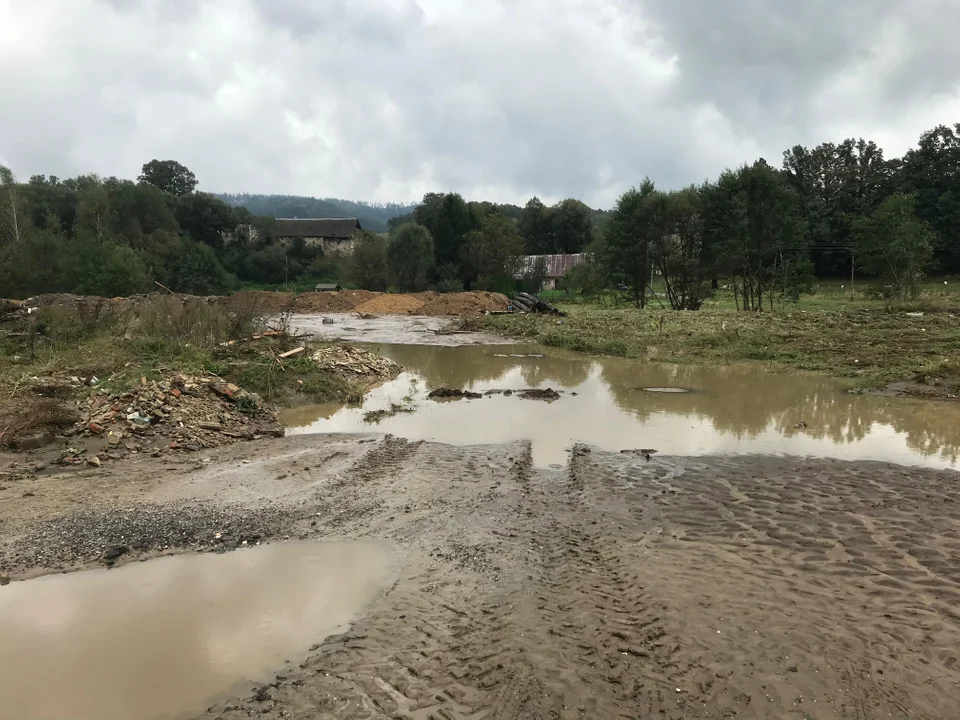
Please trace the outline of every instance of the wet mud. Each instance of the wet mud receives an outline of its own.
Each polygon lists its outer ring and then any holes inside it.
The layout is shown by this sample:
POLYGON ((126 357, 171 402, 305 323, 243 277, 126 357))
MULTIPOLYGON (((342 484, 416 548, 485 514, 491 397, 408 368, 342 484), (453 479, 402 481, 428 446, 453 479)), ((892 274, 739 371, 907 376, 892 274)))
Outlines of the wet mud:
MULTIPOLYGON (((561 468, 535 467, 530 442, 457 446, 376 436, 309 436, 266 440, 245 448, 246 457, 219 456, 178 473, 153 459, 99 472, 95 484, 81 474, 22 480, 0 494, 0 558, 12 581, 0 594, 59 564, 55 556, 18 555, 16 548, 45 521, 83 522, 77 502, 135 519, 143 509, 192 505, 265 517, 263 543, 325 539, 372 539, 389 544, 404 558, 395 582, 343 633, 323 640, 324 631, 301 632, 301 654, 275 668, 271 679, 247 682, 197 716, 206 718, 291 717, 392 718, 804 718, 949 718, 960 704, 960 614, 960 573, 952 559, 960 549, 960 489, 956 472, 869 462, 760 457, 687 457, 605 452, 581 444, 571 447, 561 468)), ((88 557, 73 560, 73 568, 98 567, 104 551, 121 540, 109 526, 96 525, 87 532, 88 557)), ((121 566, 165 551, 132 549, 117 560, 121 566)))

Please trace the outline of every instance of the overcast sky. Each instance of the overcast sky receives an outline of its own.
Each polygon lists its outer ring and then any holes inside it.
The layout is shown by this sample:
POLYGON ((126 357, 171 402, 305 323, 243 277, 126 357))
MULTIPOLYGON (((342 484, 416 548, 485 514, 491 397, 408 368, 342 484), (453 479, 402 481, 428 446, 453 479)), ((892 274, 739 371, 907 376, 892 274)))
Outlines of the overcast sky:
POLYGON ((431 190, 456 190, 469 198, 521 203, 534 194, 551 201, 572 195, 604 208, 647 174, 663 187, 676 187, 715 176, 721 169, 763 156, 778 166, 784 148, 863 135, 898 156, 931 126, 960 122, 960 0, 0 0, 0 161, 24 179, 33 174, 73 175, 92 172, 134 179, 143 163, 153 158, 180 160, 196 173, 202 190, 299 194, 379 201, 410 201, 431 190))

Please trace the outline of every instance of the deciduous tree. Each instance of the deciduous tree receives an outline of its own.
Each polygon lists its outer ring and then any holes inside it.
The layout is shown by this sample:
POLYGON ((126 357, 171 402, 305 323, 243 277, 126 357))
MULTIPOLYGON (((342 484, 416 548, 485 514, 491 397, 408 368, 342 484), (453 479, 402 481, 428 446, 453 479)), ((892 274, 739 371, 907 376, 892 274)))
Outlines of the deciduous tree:
POLYGON ((138 181, 152 185, 167 193, 177 196, 186 195, 194 191, 198 183, 194 173, 178 162, 173 160, 159 160, 155 159, 143 165, 138 181))
POLYGON ((435 262, 433 238, 426 228, 417 224, 408 224, 400 227, 391 235, 387 250, 387 264, 390 281, 404 292, 413 292, 425 290, 428 286, 435 262))
POLYGON ((387 243, 385 239, 373 233, 365 232, 355 244, 352 252, 346 261, 346 273, 349 280, 359 288, 374 291, 385 291, 387 287, 387 243))
POLYGON ((932 261, 937 238, 931 226, 916 216, 916 200, 912 195, 896 194, 887 199, 874 213, 860 222, 857 227, 857 250, 859 262, 865 270, 889 281, 894 295, 900 299, 914 298, 919 294, 921 280, 932 261))
POLYGON ((492 211, 482 221, 478 230, 473 231, 466 236, 462 252, 465 275, 470 279, 473 287, 483 289, 507 290, 506 285, 512 285, 515 272, 519 269, 519 259, 523 252, 523 243, 511 220, 492 211))

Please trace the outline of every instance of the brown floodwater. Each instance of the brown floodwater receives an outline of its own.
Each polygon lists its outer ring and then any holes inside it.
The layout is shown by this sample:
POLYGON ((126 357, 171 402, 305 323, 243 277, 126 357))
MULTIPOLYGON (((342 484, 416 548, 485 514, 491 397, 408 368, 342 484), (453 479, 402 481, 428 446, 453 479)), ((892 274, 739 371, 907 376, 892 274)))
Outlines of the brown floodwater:
POLYGON ((960 404, 849 394, 839 383, 818 375, 772 372, 760 364, 703 367, 584 356, 554 349, 523 345, 450 347, 415 345, 370 346, 406 368, 398 378, 369 392, 361 408, 328 405, 293 409, 281 415, 289 434, 337 432, 385 432, 408 438, 456 444, 497 443, 525 439, 532 441, 534 460, 540 466, 565 463, 570 446, 578 441, 608 450, 651 448, 665 454, 688 456, 737 453, 784 454, 955 467, 960 449, 960 404), (475 400, 437 401, 426 398, 429 391, 443 386, 480 392, 552 387, 562 393, 554 402, 521 399, 516 395, 496 394, 475 400), (363 417, 369 411, 387 409, 393 405, 409 410, 370 424, 363 417))
POLYGON ((262 681, 286 661, 304 655, 311 645, 342 630, 385 591, 397 574, 387 545, 370 541, 274 544, 222 554, 187 554, 156 559, 111 570, 95 570, 13 583, 0 590, 0 716, 18 720, 106 720, 153 720, 196 715, 243 681, 262 681))

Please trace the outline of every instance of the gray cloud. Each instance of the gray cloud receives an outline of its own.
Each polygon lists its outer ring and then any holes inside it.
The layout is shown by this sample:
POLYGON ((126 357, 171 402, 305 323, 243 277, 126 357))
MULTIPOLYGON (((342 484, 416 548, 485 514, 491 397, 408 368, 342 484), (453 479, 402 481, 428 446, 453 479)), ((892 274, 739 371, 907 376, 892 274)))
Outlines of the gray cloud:
POLYGON ((955 74, 960 52, 949 33, 960 24, 960 7, 950 0, 805 0, 787 4, 756 0, 515 0, 130 0, 77 0, 41 3, 0 0, 0 158, 20 175, 96 173, 135 177, 142 163, 154 157, 174 157, 195 170, 205 190, 283 192, 382 200, 413 200, 429 190, 457 190, 468 196, 519 202, 534 194, 551 200, 573 195, 603 206, 647 174, 666 187, 701 181, 727 167, 764 156, 776 163, 785 147, 861 135, 875 139, 891 154, 900 153, 935 123, 960 121, 960 91, 955 74))

